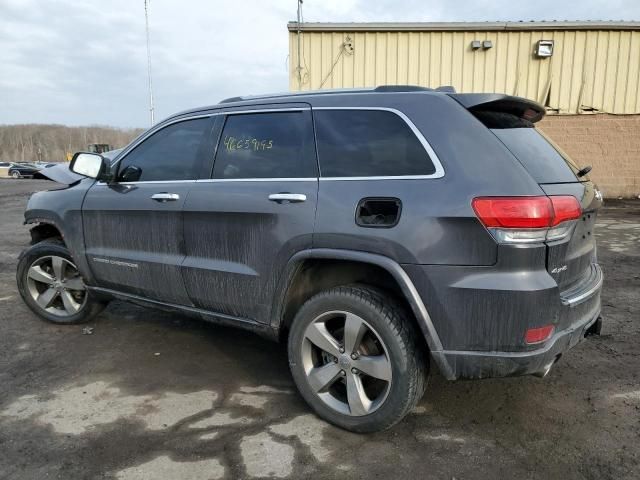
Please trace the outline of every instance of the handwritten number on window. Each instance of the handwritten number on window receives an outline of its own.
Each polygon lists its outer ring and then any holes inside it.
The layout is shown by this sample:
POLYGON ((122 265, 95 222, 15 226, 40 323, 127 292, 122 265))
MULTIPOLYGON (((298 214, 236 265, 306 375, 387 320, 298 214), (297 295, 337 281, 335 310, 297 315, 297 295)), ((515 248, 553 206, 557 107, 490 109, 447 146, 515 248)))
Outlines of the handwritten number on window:
POLYGON ((230 152, 242 150, 251 150, 255 151, 268 150, 273 148, 273 140, 269 139, 260 139, 251 137, 245 138, 238 138, 231 136, 226 136, 223 142, 227 152, 230 152))

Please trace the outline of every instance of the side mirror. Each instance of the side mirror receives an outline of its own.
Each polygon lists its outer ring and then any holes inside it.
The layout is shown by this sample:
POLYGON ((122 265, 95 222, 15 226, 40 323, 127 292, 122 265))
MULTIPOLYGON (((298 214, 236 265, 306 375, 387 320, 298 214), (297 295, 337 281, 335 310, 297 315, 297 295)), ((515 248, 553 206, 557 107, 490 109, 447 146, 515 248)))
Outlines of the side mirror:
POLYGON ((108 169, 108 163, 106 159, 99 154, 83 152, 78 152, 73 157, 69 166, 69 169, 73 172, 90 178, 101 179, 108 169))

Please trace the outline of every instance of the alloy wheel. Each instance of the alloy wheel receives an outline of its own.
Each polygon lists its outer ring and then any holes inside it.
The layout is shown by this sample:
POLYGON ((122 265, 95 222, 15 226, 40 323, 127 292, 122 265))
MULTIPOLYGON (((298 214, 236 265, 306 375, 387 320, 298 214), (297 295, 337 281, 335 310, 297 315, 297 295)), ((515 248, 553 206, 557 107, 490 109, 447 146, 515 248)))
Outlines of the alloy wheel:
POLYGON ((392 380, 392 369, 391 362, 387 349, 380 336, 366 321, 357 315, 344 311, 332 311, 323 314, 313 320, 305 330, 301 353, 303 366, 308 383, 317 396, 328 406, 339 413, 352 416, 361 416, 371 414, 383 404, 389 392, 392 380))
POLYGON ((87 301, 87 290, 77 268, 71 261, 59 256, 45 256, 34 261, 27 271, 27 285, 28 291, 35 303, 43 310, 51 314, 62 317, 68 317, 76 314, 83 308, 87 301))

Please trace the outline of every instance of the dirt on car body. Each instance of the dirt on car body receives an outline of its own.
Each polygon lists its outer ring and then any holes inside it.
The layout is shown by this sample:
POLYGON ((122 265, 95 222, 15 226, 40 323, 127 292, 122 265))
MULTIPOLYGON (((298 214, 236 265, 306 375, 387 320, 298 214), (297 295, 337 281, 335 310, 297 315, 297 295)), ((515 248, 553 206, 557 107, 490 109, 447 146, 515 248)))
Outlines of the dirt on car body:
POLYGON ((640 331, 640 203, 613 202, 602 209, 596 227, 599 260, 607 279, 602 295, 602 314, 606 320, 602 335, 582 343, 561 359, 544 380, 529 377, 450 383, 440 377, 431 378, 428 393, 405 421, 385 432, 363 436, 345 432, 316 419, 298 395, 287 371, 285 348, 244 331, 214 326, 178 315, 114 302, 88 326, 94 328, 92 335, 83 335, 83 326, 60 326, 43 323, 20 301, 15 285, 15 260, 28 241, 28 227, 22 224, 22 211, 31 192, 52 187, 50 181, 0 181, 0 368, 0 478, 261 478, 337 478, 502 478, 633 479, 640 469, 640 331))

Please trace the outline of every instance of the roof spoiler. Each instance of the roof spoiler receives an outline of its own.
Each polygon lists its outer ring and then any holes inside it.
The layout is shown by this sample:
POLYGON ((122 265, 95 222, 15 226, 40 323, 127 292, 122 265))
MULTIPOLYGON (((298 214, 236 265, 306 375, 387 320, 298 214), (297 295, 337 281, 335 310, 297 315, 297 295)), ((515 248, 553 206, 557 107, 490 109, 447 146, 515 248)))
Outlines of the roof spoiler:
POLYGON ((469 93, 465 94, 450 94, 448 95, 470 111, 490 111, 510 113, 533 123, 540 121, 545 116, 545 110, 543 106, 536 102, 522 97, 512 96, 501 94, 482 94, 469 93))

